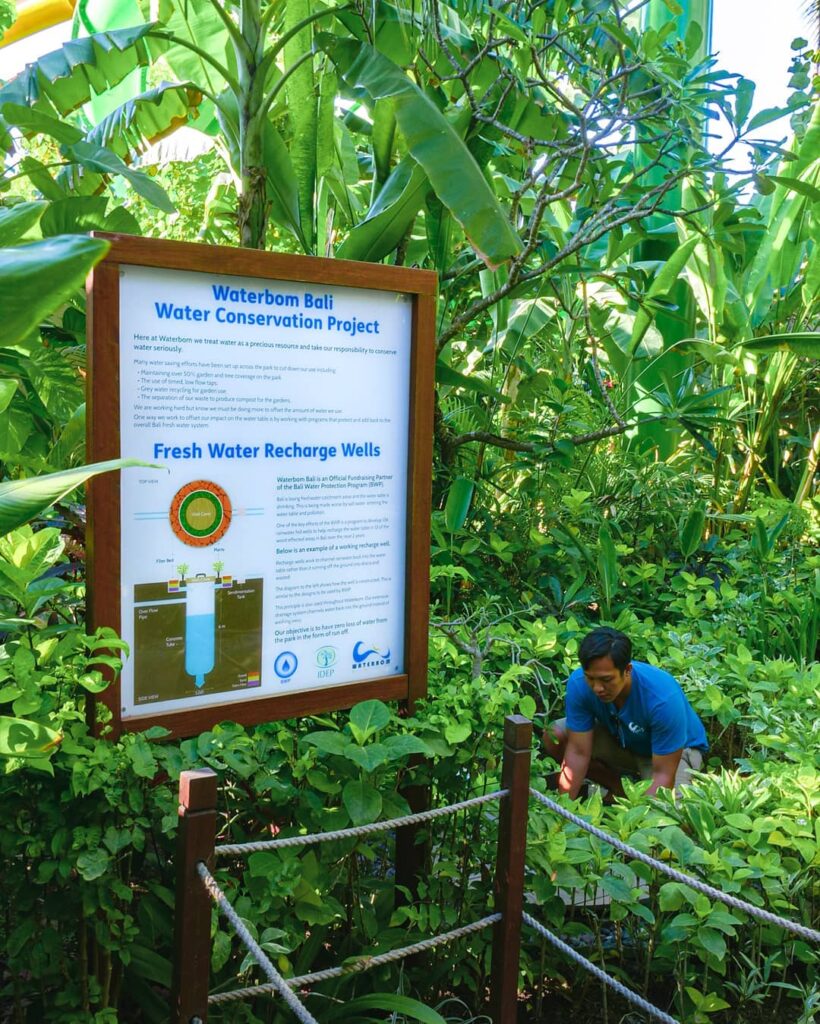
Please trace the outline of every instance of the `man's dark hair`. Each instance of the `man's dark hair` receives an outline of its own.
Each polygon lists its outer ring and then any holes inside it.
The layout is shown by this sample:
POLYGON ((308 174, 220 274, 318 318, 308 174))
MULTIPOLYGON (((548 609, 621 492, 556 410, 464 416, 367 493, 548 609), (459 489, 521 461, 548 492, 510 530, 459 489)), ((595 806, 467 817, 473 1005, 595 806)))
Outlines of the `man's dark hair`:
POLYGON ((632 657, 632 645, 630 639, 623 633, 611 627, 598 627, 585 636, 579 647, 579 659, 584 670, 595 659, 610 656, 615 667, 622 672, 630 662, 632 657))

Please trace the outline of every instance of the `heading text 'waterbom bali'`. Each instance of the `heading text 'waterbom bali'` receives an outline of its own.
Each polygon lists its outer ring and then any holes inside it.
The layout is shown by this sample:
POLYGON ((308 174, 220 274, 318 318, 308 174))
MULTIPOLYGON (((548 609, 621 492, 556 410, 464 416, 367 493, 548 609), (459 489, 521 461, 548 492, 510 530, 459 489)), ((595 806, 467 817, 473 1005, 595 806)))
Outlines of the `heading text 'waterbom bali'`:
POLYGON ((334 296, 329 293, 318 295, 307 293, 303 295, 275 292, 268 288, 259 289, 233 288, 223 285, 211 284, 214 301, 221 304, 211 307, 155 301, 154 306, 158 320, 209 322, 233 325, 262 326, 301 330, 326 330, 352 336, 381 334, 379 319, 363 319, 355 315, 340 317, 330 312, 334 307, 334 296), (239 306, 259 306, 290 310, 295 312, 259 312, 229 308, 224 302, 239 306), (323 316, 302 313, 302 309, 327 313, 323 316))

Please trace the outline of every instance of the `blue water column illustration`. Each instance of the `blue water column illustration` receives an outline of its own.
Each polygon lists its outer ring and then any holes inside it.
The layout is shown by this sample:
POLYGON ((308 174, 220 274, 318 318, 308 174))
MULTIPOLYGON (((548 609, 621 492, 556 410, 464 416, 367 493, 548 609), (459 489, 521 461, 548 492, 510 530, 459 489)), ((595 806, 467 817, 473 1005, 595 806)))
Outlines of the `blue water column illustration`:
POLYGON ((215 661, 215 589, 213 580, 201 575, 187 581, 185 660, 185 671, 195 679, 195 685, 198 689, 204 686, 206 675, 213 670, 215 661))

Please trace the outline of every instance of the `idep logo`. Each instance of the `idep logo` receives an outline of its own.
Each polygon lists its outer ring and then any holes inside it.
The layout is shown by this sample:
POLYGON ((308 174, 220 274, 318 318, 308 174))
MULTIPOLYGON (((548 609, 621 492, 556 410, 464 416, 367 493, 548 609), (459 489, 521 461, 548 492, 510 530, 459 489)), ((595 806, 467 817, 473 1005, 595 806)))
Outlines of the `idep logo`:
POLYGON ((325 645, 321 647, 316 651, 315 656, 316 664, 318 668, 318 678, 322 679, 331 677, 335 672, 334 666, 337 660, 337 652, 334 647, 325 645))
POLYGON ((388 663, 392 654, 389 649, 385 652, 376 647, 366 646, 362 641, 357 641, 353 648, 352 655, 353 662, 352 669, 361 669, 384 665, 388 663))

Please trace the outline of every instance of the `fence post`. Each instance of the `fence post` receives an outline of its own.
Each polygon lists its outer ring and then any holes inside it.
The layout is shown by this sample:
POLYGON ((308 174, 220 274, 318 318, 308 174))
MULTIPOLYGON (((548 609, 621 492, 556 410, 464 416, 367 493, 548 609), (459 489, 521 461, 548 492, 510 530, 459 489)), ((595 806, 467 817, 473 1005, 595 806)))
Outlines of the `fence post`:
POLYGON ((179 785, 179 822, 176 853, 175 926, 171 1005, 171 1024, 187 1024, 196 1016, 205 1024, 207 1019, 211 943, 210 935, 211 917, 211 900, 197 872, 197 862, 204 861, 212 869, 216 827, 217 776, 210 768, 181 771, 179 785))
POLYGON ((532 729, 532 722, 519 714, 505 717, 503 758, 501 785, 510 792, 501 802, 495 879, 494 883, 495 909, 503 915, 494 927, 491 974, 491 1013, 493 1024, 516 1024, 519 965, 524 883, 524 873, 529 796, 532 729))

